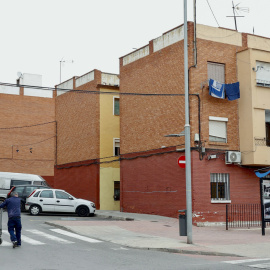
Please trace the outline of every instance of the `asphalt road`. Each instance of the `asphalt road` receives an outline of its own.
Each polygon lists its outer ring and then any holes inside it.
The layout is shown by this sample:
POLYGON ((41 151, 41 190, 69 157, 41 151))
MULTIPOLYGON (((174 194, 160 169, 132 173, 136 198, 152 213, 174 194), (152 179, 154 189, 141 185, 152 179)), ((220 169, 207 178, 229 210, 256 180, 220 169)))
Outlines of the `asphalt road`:
MULTIPOLYGON (((149 270, 186 269, 190 270, 201 269, 205 269, 209 270, 214 269, 251 269, 252 265, 265 264, 270 263, 270 261, 249 261, 243 257, 244 261, 239 263, 239 258, 233 258, 213 256, 184 255, 139 249, 132 249, 108 242, 100 241, 91 238, 73 234, 67 231, 47 225, 45 222, 59 219, 70 220, 78 219, 101 220, 101 218, 95 217, 80 218, 74 215, 49 215, 31 216, 26 213, 22 213, 22 218, 23 230, 22 247, 13 249, 9 239, 6 225, 7 221, 7 214, 3 213, 3 232, 2 236, 3 242, 0 248, 0 269, 43 270, 72 270, 77 269, 82 270, 87 269, 100 270, 123 269, 149 270)), ((260 268, 263 269, 270 269, 270 268, 260 268)))

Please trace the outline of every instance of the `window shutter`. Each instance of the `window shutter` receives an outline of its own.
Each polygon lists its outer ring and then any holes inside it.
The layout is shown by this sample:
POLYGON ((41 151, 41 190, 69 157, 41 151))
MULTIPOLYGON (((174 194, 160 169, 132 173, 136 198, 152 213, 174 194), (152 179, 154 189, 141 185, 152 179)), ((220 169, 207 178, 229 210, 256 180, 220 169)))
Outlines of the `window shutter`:
POLYGON ((223 84, 225 83, 225 66, 224 64, 214 63, 208 62, 208 80, 211 79, 215 80, 223 84))
POLYGON ((214 137, 218 137, 221 138, 226 139, 227 135, 226 126, 226 122, 218 121, 209 121, 209 135, 214 137))

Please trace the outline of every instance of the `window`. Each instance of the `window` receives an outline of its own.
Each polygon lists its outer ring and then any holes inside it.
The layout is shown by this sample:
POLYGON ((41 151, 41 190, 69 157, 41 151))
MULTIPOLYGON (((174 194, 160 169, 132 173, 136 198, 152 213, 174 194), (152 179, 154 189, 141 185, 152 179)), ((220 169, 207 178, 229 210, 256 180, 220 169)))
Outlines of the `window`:
POLYGON ((33 197, 38 197, 41 191, 39 191, 35 193, 33 197))
POLYGON ((120 181, 114 181, 114 200, 116 201, 120 200, 120 181))
POLYGON ((114 139, 114 156, 120 156, 120 139, 114 139))
POLYGON ((208 69, 208 80, 211 79, 215 80, 223 84, 225 83, 225 66, 224 64, 209 62, 207 63, 208 69))
POLYGON ((19 197, 21 197, 23 195, 24 187, 18 187, 20 186, 16 187, 15 187, 14 191, 17 192, 19 197))
POLYGON ((60 191, 56 191, 55 194, 56 194, 56 198, 61 199, 69 199, 70 195, 64 192, 60 191))
POLYGON ((209 141, 214 142, 220 142, 227 143, 227 126, 228 118, 216 117, 209 116, 209 141))
POLYGON ((270 110, 265 110, 265 120, 266 136, 266 146, 270 146, 270 110))
POLYGON ((229 174, 225 173, 212 173, 210 174, 211 194, 211 201, 226 201, 230 200, 230 191, 229 178, 229 174))
POLYGON ((36 185, 42 185, 43 181, 34 181, 33 184, 36 185))
POLYGON ((263 62, 257 61, 256 62, 256 69, 252 69, 255 71, 256 71, 256 82, 257 86, 270 87, 270 63, 263 62))
POLYGON ((11 187, 19 185, 28 185, 29 184, 30 186, 31 182, 32 181, 24 180, 11 180, 11 187))
POLYGON ((45 198, 53 198, 53 191, 49 190, 44 190, 46 191, 42 191, 40 195, 40 197, 45 198))
POLYGON ((114 101, 113 108, 113 114, 116 115, 120 115, 120 101, 119 97, 113 97, 114 101))

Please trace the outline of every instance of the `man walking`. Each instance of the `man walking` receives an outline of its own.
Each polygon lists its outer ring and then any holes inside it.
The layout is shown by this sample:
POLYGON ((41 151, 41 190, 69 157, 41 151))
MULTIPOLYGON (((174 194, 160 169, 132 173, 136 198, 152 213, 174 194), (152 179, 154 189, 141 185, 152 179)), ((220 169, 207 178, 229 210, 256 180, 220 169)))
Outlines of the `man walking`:
POLYGON ((0 208, 4 208, 5 206, 7 207, 8 217, 8 231, 10 235, 10 238, 13 244, 13 248, 18 247, 16 246, 21 246, 21 231, 22 227, 21 222, 21 200, 18 196, 18 192, 11 192, 11 197, 7 199, 1 204, 0 203, 0 208))

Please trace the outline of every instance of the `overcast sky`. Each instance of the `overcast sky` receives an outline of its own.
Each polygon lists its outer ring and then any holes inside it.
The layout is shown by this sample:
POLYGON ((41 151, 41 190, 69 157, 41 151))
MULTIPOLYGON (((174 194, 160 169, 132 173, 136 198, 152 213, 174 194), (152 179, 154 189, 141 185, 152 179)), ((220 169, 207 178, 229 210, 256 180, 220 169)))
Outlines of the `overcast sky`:
MULTIPOLYGON (((73 76, 80 76, 94 69, 98 69, 104 72, 119 74, 119 57, 123 56, 147 44, 151 40, 160 36, 165 32, 183 23, 183 0, 75 0, 0 0, 0 30, 1 37, 0 82, 15 83, 17 78, 17 72, 38 74, 42 75, 42 86, 53 86, 60 83, 60 61, 66 59, 67 63, 62 63, 61 78, 63 82, 73 76)), ((256 35, 270 37, 269 17, 270 5, 270 0, 234 0, 234 4, 244 8, 249 8, 249 12, 238 12, 238 16, 246 16, 237 18, 237 26, 239 32, 253 33, 253 27, 256 35)), ((197 0, 197 23, 218 27, 235 29, 234 21, 232 17, 233 13, 231 0, 197 0)), ((188 20, 193 22, 193 0, 188 0, 188 20)))

